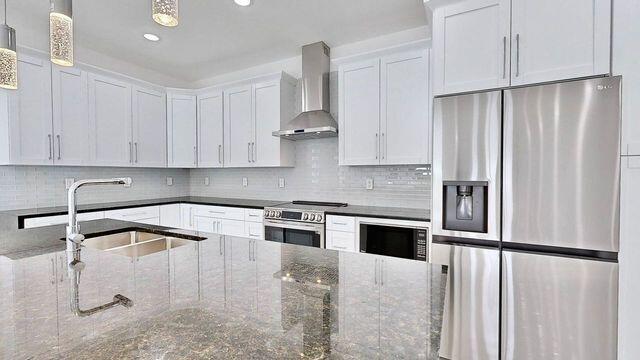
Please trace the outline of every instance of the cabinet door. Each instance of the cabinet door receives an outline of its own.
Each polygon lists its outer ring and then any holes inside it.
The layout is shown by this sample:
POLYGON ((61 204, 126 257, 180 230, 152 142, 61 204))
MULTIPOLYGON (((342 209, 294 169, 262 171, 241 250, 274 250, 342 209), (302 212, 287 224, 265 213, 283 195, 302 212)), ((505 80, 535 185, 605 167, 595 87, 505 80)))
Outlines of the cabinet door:
POLYGON ((253 244, 254 240, 239 238, 226 238, 227 259, 229 263, 229 272, 227 288, 227 303, 233 311, 235 310, 244 316, 251 314, 255 314, 257 303, 256 262, 253 261, 253 255, 254 251, 253 244))
POLYGON ((257 268, 257 315, 259 320, 265 324, 268 328, 276 330, 282 330, 282 302, 281 290, 283 281, 280 277, 275 278, 274 274, 278 273, 282 269, 281 258, 281 244, 275 242, 256 240, 254 243, 254 258, 257 268))
POLYGON ((199 242, 190 242, 185 245, 180 246, 169 250, 171 294, 171 304, 173 307, 178 306, 184 306, 190 304, 199 300, 199 273, 198 260, 199 256, 198 251, 199 242))
POLYGON ((428 267, 424 262, 388 257, 380 258, 381 274, 381 352, 388 358, 402 357, 416 359, 428 359, 427 346, 430 342, 428 330, 428 322, 431 316, 429 302, 430 293, 428 280, 429 276, 428 267))
POLYGON ((223 105, 223 95, 220 91, 215 93, 207 94, 198 96, 198 132, 198 167, 211 168, 222 167, 224 162, 223 157, 223 140, 224 136, 223 127, 224 120, 223 105))
POLYGON ((637 308, 640 301, 640 285, 638 281, 638 272, 640 253, 640 228, 638 224, 638 214, 640 214, 640 157, 622 157, 621 186, 621 209, 619 265, 620 266, 619 331, 620 350, 619 359, 636 359, 640 353, 640 344, 637 340, 637 326, 640 322, 640 313, 637 308))
POLYGON ((340 270, 339 274, 340 298, 340 316, 341 320, 340 327, 341 337, 349 347, 355 346, 360 353, 376 354, 379 348, 380 320, 380 298, 379 257, 367 254, 339 252, 340 270))
POLYGON ((167 164, 166 128, 167 124, 166 117, 166 98, 165 94, 153 90, 136 87, 133 91, 133 159, 134 165, 142 167, 165 167, 167 164))
POLYGON ((245 237, 245 225, 244 221, 224 219, 219 219, 219 227, 218 232, 225 235, 240 237, 245 237))
POLYGON ((88 90, 87 73, 78 69, 53 66, 52 73, 53 113, 54 145, 54 161, 56 165, 88 165, 90 150, 89 137, 90 132, 88 118, 88 90))
POLYGON ((55 254, 47 254, 14 261, 13 267, 14 315, 13 319, 15 326, 14 330, 16 355, 9 358, 31 358, 40 354, 45 354, 53 351, 58 344, 57 306, 57 286, 55 254))
POLYGON ((169 167, 174 167, 193 168, 197 166, 197 124, 196 97, 188 95, 181 95, 167 94, 167 100, 168 108, 167 112, 168 128, 168 145, 169 167))
POLYGON ((339 231, 327 230, 326 235, 326 248, 333 250, 342 251, 357 252, 359 247, 356 244, 356 237, 355 233, 345 232, 339 231))
POLYGON ((133 154, 131 111, 131 86, 125 83, 90 73, 88 77, 89 85, 89 119, 91 139, 90 143, 92 160, 96 165, 109 166, 132 166, 133 154))
POLYGON ((18 62, 18 90, 9 92, 9 117, 11 133, 10 137, 11 143, 11 163, 25 165, 41 165, 53 163, 52 103, 51 98, 51 69, 49 61, 21 55, 18 62))
POLYGON ((181 219, 180 204, 171 204, 169 205, 163 205, 159 206, 160 212, 160 225, 173 228, 181 228, 181 219))
POLYGON ((193 210, 194 206, 190 204, 180 204, 180 210, 181 226, 179 226, 183 229, 190 230, 194 230, 194 221, 193 210))
POLYGON ((511 24, 510 7, 510 0, 470 0, 461 3, 439 8, 434 13, 433 25, 434 77, 434 94, 438 95, 508 86, 509 78, 510 28, 511 24))
POLYGON ((223 309, 225 301, 225 241, 223 236, 210 237, 206 240, 199 242, 200 250, 199 266, 200 268, 200 277, 201 301, 209 307, 216 309, 223 309))
POLYGON ((245 222, 245 232, 244 237, 260 240, 264 240, 264 227, 263 223, 253 222, 245 222))
POLYGON ((429 84, 428 75, 429 71, 428 50, 424 50, 416 52, 406 53, 385 57, 381 61, 381 164, 424 164, 429 162, 430 136, 430 109, 429 84))
POLYGON ((255 85, 253 107, 255 126, 255 135, 252 144, 252 162, 257 166, 278 166, 280 163, 280 147, 281 139, 272 135, 273 131, 280 130, 281 108, 280 95, 281 89, 279 80, 255 85))
POLYGON ((340 165, 379 165, 380 143, 380 136, 379 132, 380 124, 380 74, 379 59, 340 66, 339 74, 339 121, 340 130, 339 135, 340 165))
POLYGON ((254 128, 252 116, 252 87, 251 85, 225 91, 224 95, 225 99, 224 108, 224 125, 225 131, 224 152, 225 158, 224 162, 226 167, 247 167, 252 165, 251 158, 251 147, 253 138, 254 128))
POLYGON ((610 68, 611 0, 566 0, 562 1, 546 0, 513 0, 512 5, 513 16, 512 21, 512 85, 519 85, 604 74, 609 74, 610 68))

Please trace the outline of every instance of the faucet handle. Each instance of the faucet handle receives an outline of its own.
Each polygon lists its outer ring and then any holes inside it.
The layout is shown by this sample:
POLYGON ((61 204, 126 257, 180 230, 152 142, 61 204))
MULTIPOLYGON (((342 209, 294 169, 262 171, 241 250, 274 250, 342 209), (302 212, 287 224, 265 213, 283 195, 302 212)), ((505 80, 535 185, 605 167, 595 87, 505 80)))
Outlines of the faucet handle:
POLYGON ((80 244, 85 240, 85 236, 81 234, 77 233, 73 233, 69 235, 68 234, 68 239, 74 243, 76 244, 80 244))

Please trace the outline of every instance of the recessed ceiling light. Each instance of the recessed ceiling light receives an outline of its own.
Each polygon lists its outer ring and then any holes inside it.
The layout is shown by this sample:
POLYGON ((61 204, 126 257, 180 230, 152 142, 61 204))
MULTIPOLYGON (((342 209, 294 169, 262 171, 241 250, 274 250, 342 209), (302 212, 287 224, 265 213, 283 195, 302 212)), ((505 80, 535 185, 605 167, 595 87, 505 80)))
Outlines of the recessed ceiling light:
POLYGON ((234 0, 237 5, 242 6, 247 6, 251 5, 251 0, 234 0))
POLYGON ((149 33, 147 33, 143 35, 145 39, 146 39, 150 41, 156 42, 160 40, 159 36, 149 33))

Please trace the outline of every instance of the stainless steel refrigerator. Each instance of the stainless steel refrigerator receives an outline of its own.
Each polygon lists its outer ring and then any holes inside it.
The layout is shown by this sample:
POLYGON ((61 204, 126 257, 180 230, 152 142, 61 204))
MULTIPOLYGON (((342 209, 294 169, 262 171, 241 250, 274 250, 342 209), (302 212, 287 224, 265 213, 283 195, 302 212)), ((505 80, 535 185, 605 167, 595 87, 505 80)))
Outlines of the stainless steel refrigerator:
POLYGON ((617 332, 620 154, 620 77, 607 77, 440 98, 436 99, 434 110, 433 205, 433 258, 448 264, 450 269, 442 332, 440 356, 449 359, 498 359, 511 360, 534 359, 616 359, 617 332))

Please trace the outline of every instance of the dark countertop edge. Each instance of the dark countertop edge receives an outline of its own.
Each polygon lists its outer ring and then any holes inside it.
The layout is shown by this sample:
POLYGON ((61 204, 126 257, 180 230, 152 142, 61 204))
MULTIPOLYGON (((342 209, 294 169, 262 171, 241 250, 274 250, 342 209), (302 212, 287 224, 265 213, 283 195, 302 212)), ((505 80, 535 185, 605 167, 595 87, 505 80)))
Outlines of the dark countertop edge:
POLYGON ((334 210, 326 211, 325 214, 328 215, 349 216, 356 217, 367 217, 384 219, 401 220, 413 221, 426 222, 432 222, 429 216, 422 217, 410 215, 397 215, 395 214, 385 215, 378 213, 373 213, 375 212, 368 213, 365 211, 349 211, 348 208, 344 210, 334 210))
MULTIPOLYGON (((234 207, 238 208, 261 209, 286 203, 285 201, 258 200, 234 198, 221 198, 175 197, 177 198, 135 200, 131 201, 117 202, 112 204, 108 203, 79 205, 78 213, 87 213, 99 211, 109 211, 152 206, 170 205, 183 203, 196 205, 234 207)), ((400 208, 353 205, 355 209, 343 208, 329 210, 324 213, 328 215, 335 215, 359 217, 372 217, 377 218, 427 222, 431 221, 429 214, 429 210, 400 208), (424 212, 426 216, 406 214, 407 210, 419 212, 424 212), (371 208, 370 212, 365 208, 371 208), (399 210, 402 213, 394 213, 399 210)), ((11 210, 0 212, 0 215, 17 217, 19 228, 24 228, 24 220, 27 219, 63 215, 67 215, 67 210, 56 210, 48 211, 44 208, 38 212, 35 208, 33 213, 29 213, 31 209, 23 209, 11 210)))

